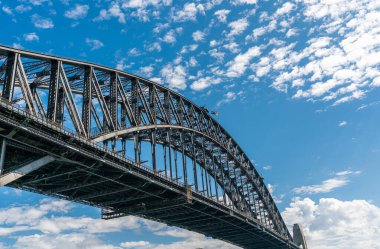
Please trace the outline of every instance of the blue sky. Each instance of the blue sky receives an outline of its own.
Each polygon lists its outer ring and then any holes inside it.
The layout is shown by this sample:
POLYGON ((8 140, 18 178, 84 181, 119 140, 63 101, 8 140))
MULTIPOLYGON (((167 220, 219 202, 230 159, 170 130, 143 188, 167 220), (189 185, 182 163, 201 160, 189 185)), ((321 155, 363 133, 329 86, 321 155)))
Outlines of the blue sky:
MULTIPOLYGON (((315 0, 299 1, 232 0, 186 1, 156 0, 83 1, 17 0, 10 1, 0 0, 1 44, 93 62, 124 70, 153 80, 174 89, 200 105, 219 112, 218 120, 238 142, 254 162, 272 191, 285 220, 290 225, 298 221, 303 226, 311 248, 379 248, 380 212, 379 182, 380 140, 380 3, 375 0, 315 0)), ((0 248, 69 248, 114 248, 235 248, 225 243, 205 238, 200 235, 132 217, 106 222, 99 220, 98 210, 3 187, 0 191, 0 248)))

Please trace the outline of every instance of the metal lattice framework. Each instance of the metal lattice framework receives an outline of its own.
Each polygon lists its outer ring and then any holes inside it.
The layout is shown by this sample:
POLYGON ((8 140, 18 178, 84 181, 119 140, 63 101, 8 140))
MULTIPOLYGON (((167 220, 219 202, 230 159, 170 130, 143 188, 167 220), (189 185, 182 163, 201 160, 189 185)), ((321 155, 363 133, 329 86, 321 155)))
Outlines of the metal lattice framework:
MULTIPOLYGON (((0 68, 1 110, 18 110, 20 117, 18 125, 28 123, 28 129, 49 129, 49 134, 56 135, 60 132, 67 133, 70 149, 51 152, 50 148, 43 148, 36 142, 13 139, 13 135, 21 130, 16 126, 3 136, 3 151, 0 163, 0 184, 12 186, 100 207, 104 209, 103 218, 111 218, 129 214, 140 215, 130 206, 118 206, 114 204, 132 200, 129 195, 120 197, 116 200, 95 201, 95 199, 121 190, 110 189, 111 185, 101 191, 102 195, 87 194, 78 196, 78 193, 105 182, 123 184, 120 174, 105 177, 105 165, 109 165, 116 160, 122 160, 133 171, 139 168, 149 169, 148 177, 156 179, 165 185, 162 191, 155 195, 177 188, 183 188, 187 203, 196 202, 198 197, 203 198, 216 207, 223 208, 233 215, 241 215, 248 225, 252 223, 273 236, 288 248, 296 248, 271 195, 252 162, 236 142, 220 124, 211 117, 206 109, 196 105, 181 95, 163 86, 149 80, 117 70, 89 63, 14 49, 0 46, 0 68), (42 171, 45 166, 59 161, 88 167, 78 159, 68 162, 67 151, 71 153, 83 152, 85 148, 101 158, 92 164, 91 173, 78 175, 76 171, 61 172, 59 167, 51 172, 42 171), (12 142, 14 147, 28 152, 24 161, 15 160, 22 166, 17 172, 21 176, 15 176, 14 163, 4 163, 7 153, 5 144, 12 147, 12 142), (53 186, 48 177, 59 177, 59 174, 71 176, 69 183, 62 181, 61 186, 53 186), (1 181, 1 171, 5 172, 1 181), (42 182, 46 185, 35 185, 42 182)), ((219 235, 215 231, 203 233, 249 248, 243 243, 223 236, 223 229, 219 235)), ((141 216, 165 222, 165 218, 159 218, 144 212, 141 216)), ((204 230, 177 223, 180 226, 201 232, 204 230)), ((137 191, 138 195, 133 194, 132 201, 146 195, 137 191)), ((13 115, 3 127, 7 127, 17 118, 13 115)), ((47 140, 47 133, 38 135, 38 139, 47 140)), ((161 203, 149 203, 153 206, 161 203)), ((176 225, 171 219, 169 223, 176 225)), ((138 185, 142 188, 146 185, 138 185)))

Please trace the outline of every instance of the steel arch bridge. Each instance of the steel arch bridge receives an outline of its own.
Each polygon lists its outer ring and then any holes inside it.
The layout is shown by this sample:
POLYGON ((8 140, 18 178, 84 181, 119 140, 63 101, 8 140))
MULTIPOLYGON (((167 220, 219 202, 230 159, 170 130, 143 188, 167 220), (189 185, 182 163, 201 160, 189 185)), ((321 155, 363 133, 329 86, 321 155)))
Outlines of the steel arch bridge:
POLYGON ((94 64, 0 46, 0 136, 1 140, 0 175, 0 186, 8 186, 102 208, 102 218, 109 219, 127 215, 135 215, 201 233, 246 248, 297 248, 262 178, 250 160, 237 143, 219 123, 212 118, 206 109, 198 106, 176 92, 149 80, 117 70, 94 64))

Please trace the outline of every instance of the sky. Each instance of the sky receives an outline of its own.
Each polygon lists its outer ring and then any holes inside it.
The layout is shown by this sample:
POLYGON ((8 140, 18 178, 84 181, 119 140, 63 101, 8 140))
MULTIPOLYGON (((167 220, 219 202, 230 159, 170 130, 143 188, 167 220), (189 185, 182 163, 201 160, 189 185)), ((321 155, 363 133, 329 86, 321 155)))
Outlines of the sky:
MULTIPOLYGON (((280 1, 258 0, 209 0, 205 1, 135 0, 98 1, 0 0, 0 44, 92 62, 116 68, 150 79, 173 89, 200 105, 220 113, 216 118, 236 140, 255 164, 273 195, 285 221, 291 230, 293 223, 299 223, 304 230, 310 248, 380 248, 380 177, 380 2, 376 0, 296 0, 280 1)), ((238 248, 220 241, 206 238, 202 235, 134 217, 126 217, 108 221, 100 220, 100 210, 5 187, 0 189, 0 248, 208 248, 238 248)))

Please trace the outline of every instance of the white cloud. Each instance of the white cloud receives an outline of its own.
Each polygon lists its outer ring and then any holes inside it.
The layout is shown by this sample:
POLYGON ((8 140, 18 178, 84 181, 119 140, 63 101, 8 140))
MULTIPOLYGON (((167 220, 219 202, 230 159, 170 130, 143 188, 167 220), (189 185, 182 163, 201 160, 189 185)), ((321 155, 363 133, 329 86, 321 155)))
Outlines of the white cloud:
POLYGON ((231 0, 232 3, 237 5, 248 4, 257 4, 258 0, 231 0))
POLYGON ((231 61, 227 64, 229 67, 227 71, 227 76, 230 77, 239 77, 244 74, 244 73, 250 62, 252 58, 259 56, 261 52, 259 47, 255 46, 256 47, 252 47, 245 52, 240 54, 235 57, 233 61, 231 61))
POLYGON ((273 167, 270 165, 266 165, 262 167, 264 168, 262 169, 267 170, 269 170, 273 167))
POLYGON ((89 6, 88 5, 84 5, 76 4, 74 8, 65 12, 64 16, 71 19, 76 19, 74 20, 85 18, 87 15, 89 10, 89 6))
POLYGON ((95 21, 99 21, 108 20, 113 17, 118 19, 119 23, 125 24, 126 22, 125 15, 117 2, 112 2, 111 7, 110 5, 109 9, 101 9, 99 15, 93 20, 95 21))
POLYGON ((294 7, 295 6, 294 3, 288 2, 284 3, 278 10, 277 8, 276 15, 282 15, 290 13, 294 7))
POLYGON ((215 60, 216 58, 218 63, 219 63, 223 62, 225 53, 220 51, 217 49, 213 49, 209 51, 209 54, 210 56, 215 58, 215 60))
POLYGON ((120 244, 121 247, 126 248, 131 248, 142 247, 146 247, 150 245, 151 244, 147 241, 132 241, 130 242, 124 242, 120 244))
POLYGON ((205 33, 199 30, 198 30, 194 32, 193 31, 192 37, 195 42, 202 41, 203 41, 205 37, 205 33))
POLYGON ((281 213, 291 232, 292 224, 299 223, 304 231, 309 248, 318 249, 343 249, 350 248, 354 249, 369 248, 379 248, 380 242, 380 237, 378 236, 380 232, 380 208, 367 201, 363 200, 342 201, 332 198, 321 198, 318 203, 309 198, 301 199, 296 197, 287 209, 281 213))
POLYGON ((228 25, 231 29, 231 30, 228 34, 229 37, 235 36, 240 34, 244 32, 249 25, 249 24, 246 18, 242 18, 240 19, 239 19, 228 24, 230 25, 228 25))
POLYGON ((298 33, 296 29, 290 28, 292 29, 290 29, 286 32, 286 36, 287 38, 297 35, 298 33))
POLYGON ((141 55, 141 52, 136 48, 132 48, 128 51, 128 55, 133 57, 137 57, 137 56, 141 55))
POLYGON ((198 44, 190 44, 192 45, 187 45, 183 46, 180 52, 181 54, 185 54, 189 52, 195 51, 198 47, 198 44))
POLYGON ((168 84, 170 88, 183 90, 186 89, 186 68, 180 65, 174 65, 170 63, 166 65, 165 65, 160 72, 161 76, 164 80, 164 83, 168 84))
POLYGON ((197 248, 199 247, 207 249, 237 249, 237 247, 224 242, 207 238, 200 234, 177 228, 171 228, 164 224, 131 216, 110 220, 105 220, 83 216, 70 217, 65 215, 72 211, 76 206, 66 201, 49 199, 44 199, 34 205, 16 205, 10 208, 6 208, 0 209, 0 238, 5 237, 10 240, 0 244, 0 248, 8 248, 7 246, 17 249, 25 248, 32 249, 48 248, 63 249, 69 248, 78 249, 86 248, 107 249, 133 248, 146 249, 178 249, 197 248), (125 241, 117 245, 109 244, 106 239, 103 240, 105 233, 124 232, 129 230, 137 232, 142 231, 149 231, 158 236, 169 236, 177 238, 175 242, 164 244, 156 244, 149 241, 125 241), (5 244, 9 241, 14 241, 13 245, 5 244))
POLYGON ((240 48, 238 47, 240 47, 236 42, 232 42, 224 45, 222 46, 227 49, 232 53, 236 53, 240 52, 240 48))
POLYGON ((49 18, 44 18, 36 14, 33 14, 31 18, 32 22, 36 28, 46 29, 50 29, 54 27, 53 21, 49 18))
POLYGON ((9 15, 13 15, 13 12, 11 8, 7 6, 2 6, 2 8, 3 12, 4 12, 9 15))
POLYGON ((340 127, 347 125, 347 121, 342 121, 337 125, 340 127))
POLYGON ((100 41, 96 39, 85 38, 87 39, 85 40, 86 44, 91 48, 91 50, 101 49, 100 48, 104 47, 104 44, 100 41))
POLYGON ((39 6, 44 4, 45 3, 49 4, 47 5, 52 5, 52 2, 49 0, 29 0, 30 3, 35 6, 39 6))
POLYGON ((166 33, 162 39, 163 42, 173 44, 177 41, 176 40, 175 34, 176 34, 175 30, 171 29, 173 30, 170 30, 166 33))
POLYGON ((216 18, 220 21, 218 22, 226 22, 227 20, 227 16, 230 12, 230 10, 224 9, 220 9, 222 10, 215 11, 214 15, 218 17, 216 18))
POLYGON ((24 39, 27 41, 39 41, 39 36, 34 32, 30 33, 28 33, 23 35, 24 39))
POLYGON ((155 51, 160 52, 161 50, 161 46, 159 42, 154 42, 154 43, 147 45, 146 44, 146 49, 150 52, 155 51))
POLYGON ((275 202, 276 203, 278 204, 283 202, 283 198, 285 197, 285 194, 280 194, 282 195, 278 196, 275 194, 276 187, 277 188, 276 186, 271 184, 267 184, 268 191, 269 191, 272 197, 275 202))
POLYGON ((32 7, 23 5, 21 5, 23 4, 16 6, 15 10, 19 13, 22 13, 32 10, 32 7))
POLYGON ((23 49, 23 46, 21 44, 17 43, 13 43, 12 46, 13 48, 18 49, 23 49))
POLYGON ((223 81, 219 78, 216 78, 208 76, 206 77, 200 78, 193 82, 190 87, 193 90, 198 91, 203 90, 213 85, 215 85, 220 83, 223 81))
MULTIPOLYGON (((273 19, 269 14, 261 20, 270 24, 255 29, 252 38, 256 38, 266 34, 273 29, 268 26, 277 27, 277 18, 279 23, 288 29, 280 31, 285 33, 285 37, 310 37, 305 45, 298 44, 288 49, 286 57, 279 58, 271 57, 269 65, 265 74, 255 75, 259 78, 270 76, 273 82, 272 87, 282 92, 293 91, 293 98, 327 102, 336 105, 362 98, 369 92, 380 85, 372 82, 376 82, 376 78, 380 76, 380 71, 378 67, 380 60, 378 48, 380 44, 380 32, 377 28, 380 24, 380 15, 378 11, 380 7, 375 0, 354 0, 349 2, 341 1, 311 1, 297 2, 297 6, 290 2, 284 3, 275 13, 273 19), (296 20, 310 26, 307 32, 292 26, 296 20), (283 16, 297 9, 299 10, 300 16, 292 16, 284 25, 283 16), (304 84, 306 77, 308 84, 304 84)), ((281 43, 271 44, 277 46, 287 47, 286 40, 281 43)), ((255 64, 250 67, 255 71, 260 65, 255 64)))
POLYGON ((129 1, 124 1, 122 5, 123 8, 131 8, 140 9, 144 9, 151 5, 154 6, 167 6, 172 4, 172 0, 133 0, 129 1))
POLYGON ((198 65, 198 61, 195 59, 196 58, 192 56, 189 61, 189 65, 192 67, 194 67, 198 65))
POLYGON ((195 21, 198 13, 204 14, 204 8, 202 4, 195 5, 197 4, 194 3, 185 3, 182 10, 174 10, 174 11, 171 16, 172 19, 176 22, 195 21))
POLYGON ((151 77, 154 70, 155 69, 151 66, 144 66, 145 67, 141 67, 139 70, 139 74, 140 74, 144 77, 148 78, 151 77))
POLYGON ((239 97, 242 96, 243 92, 244 91, 239 91, 241 92, 228 92, 225 94, 224 95, 222 100, 221 100, 217 103, 217 107, 219 107, 223 105, 227 104, 235 100, 239 97))
POLYGON ((348 178, 349 175, 359 174, 360 172, 358 171, 354 172, 350 171, 342 171, 344 172, 340 172, 336 173, 334 177, 323 181, 321 184, 317 184, 308 186, 303 186, 296 188, 292 190, 297 194, 310 194, 327 193, 333 191, 334 189, 342 187, 348 184, 350 181, 348 178))

